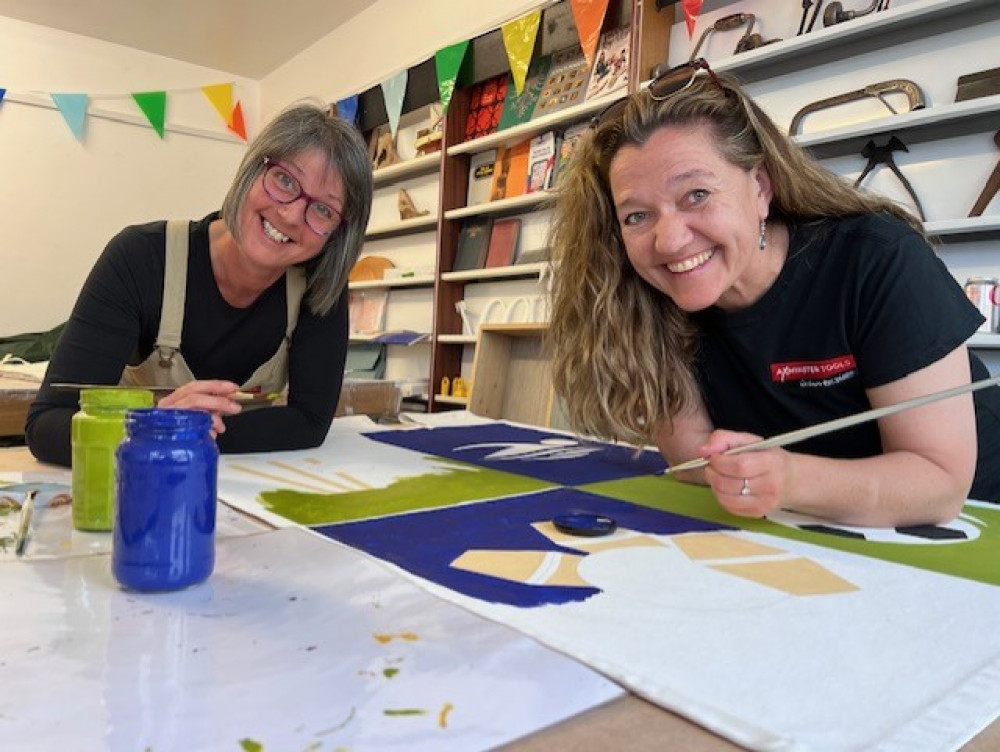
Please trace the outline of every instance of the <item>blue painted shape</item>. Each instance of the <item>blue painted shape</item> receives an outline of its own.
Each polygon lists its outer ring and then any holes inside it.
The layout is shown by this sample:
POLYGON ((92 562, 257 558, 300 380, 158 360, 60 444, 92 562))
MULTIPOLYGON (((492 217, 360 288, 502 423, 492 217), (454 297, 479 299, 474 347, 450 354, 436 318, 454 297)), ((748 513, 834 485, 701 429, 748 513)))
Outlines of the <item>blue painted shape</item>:
POLYGON ((659 452, 645 450, 637 456, 633 447, 586 441, 565 435, 501 423, 491 423, 482 425, 413 429, 367 433, 367 438, 429 454, 563 485, 578 485, 660 473, 667 467, 659 452))
POLYGON ((599 592, 598 588, 533 585, 512 582, 496 577, 454 569, 449 564, 468 550, 548 551, 580 554, 585 552, 558 546, 531 527, 532 523, 551 521, 556 515, 585 510, 614 518, 620 527, 653 534, 673 534, 735 529, 721 524, 687 517, 596 495, 572 488, 554 488, 530 494, 364 521, 317 527, 319 533, 393 563, 414 574, 468 596, 490 602, 525 607, 583 601, 599 592))

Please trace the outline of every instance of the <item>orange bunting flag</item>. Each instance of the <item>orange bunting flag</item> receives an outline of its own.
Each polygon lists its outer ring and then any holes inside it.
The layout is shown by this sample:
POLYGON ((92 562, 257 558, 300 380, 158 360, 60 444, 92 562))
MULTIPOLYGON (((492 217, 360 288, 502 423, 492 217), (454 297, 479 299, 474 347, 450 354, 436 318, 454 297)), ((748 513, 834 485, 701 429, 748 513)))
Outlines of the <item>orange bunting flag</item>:
POLYGON ((697 19, 703 4, 703 0, 682 0, 682 8, 684 13, 689 39, 693 38, 694 31, 697 19))
POLYGON ((248 140, 244 121, 244 117, 241 102, 237 102, 232 111, 230 122, 227 124, 230 130, 240 137, 244 141, 248 140))
POLYGON ((161 139, 164 137, 166 98, 166 91, 155 91, 153 92, 144 92, 132 93, 133 98, 161 139))
POLYGON ((608 0, 571 0, 571 7, 580 42, 588 66, 593 67, 595 53, 599 42, 601 29, 603 25, 608 5, 608 0))
POLYGON ((524 16, 502 25, 502 35, 516 92, 519 96, 522 92, 531 60, 541 16, 541 10, 535 10, 524 16))
POLYGON ((229 127, 233 112, 233 99, 232 95, 233 85, 230 83, 205 86, 201 88, 203 92, 209 100, 220 116, 226 123, 229 127))

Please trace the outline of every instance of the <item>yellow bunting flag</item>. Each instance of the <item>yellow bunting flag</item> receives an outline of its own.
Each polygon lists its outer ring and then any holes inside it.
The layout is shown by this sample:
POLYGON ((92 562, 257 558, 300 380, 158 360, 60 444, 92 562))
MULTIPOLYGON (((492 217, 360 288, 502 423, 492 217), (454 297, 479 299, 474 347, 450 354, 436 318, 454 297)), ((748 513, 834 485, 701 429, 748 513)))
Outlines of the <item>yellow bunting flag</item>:
POLYGON ((571 6, 578 35, 585 58, 588 66, 593 67, 595 54, 608 5, 608 0, 571 0, 571 6))
POLYGON ((233 85, 230 83, 205 86, 201 88, 203 92, 228 126, 230 125, 233 111, 233 100, 232 93, 233 85))
POLYGON ((133 98, 161 139, 164 137, 166 98, 166 91, 153 91, 151 92, 135 92, 131 94, 133 98))
POLYGON ((541 16, 541 10, 535 10, 524 16, 502 25, 502 35, 516 91, 519 96, 522 92, 531 60, 541 16))

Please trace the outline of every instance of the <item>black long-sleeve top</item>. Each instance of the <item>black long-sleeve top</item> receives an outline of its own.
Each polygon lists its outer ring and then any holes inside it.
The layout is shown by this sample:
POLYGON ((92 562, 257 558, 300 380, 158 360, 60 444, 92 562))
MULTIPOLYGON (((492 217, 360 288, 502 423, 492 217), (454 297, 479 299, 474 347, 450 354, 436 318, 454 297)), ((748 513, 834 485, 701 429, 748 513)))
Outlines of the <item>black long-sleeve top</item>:
MULTIPOLYGON (((44 382, 27 416, 26 437, 31 451, 40 460, 68 466, 71 461, 70 420, 79 408, 77 391, 52 389, 50 383, 69 382, 117 384, 126 364, 136 365, 151 354, 158 332, 164 285, 165 249, 164 221, 125 228, 110 241, 88 277, 53 354, 44 382)), ((326 316, 314 315, 304 300, 290 347, 288 405, 263 408, 224 418, 226 431, 217 438, 220 451, 230 453, 308 448, 320 444, 326 436, 338 402, 348 342, 348 309, 346 291, 326 316)), ((246 308, 234 308, 223 299, 211 268, 208 227, 219 215, 214 213, 190 225, 189 255, 181 353, 196 379, 227 379, 240 384, 275 353, 284 335, 287 321, 285 279, 279 279, 246 308)))

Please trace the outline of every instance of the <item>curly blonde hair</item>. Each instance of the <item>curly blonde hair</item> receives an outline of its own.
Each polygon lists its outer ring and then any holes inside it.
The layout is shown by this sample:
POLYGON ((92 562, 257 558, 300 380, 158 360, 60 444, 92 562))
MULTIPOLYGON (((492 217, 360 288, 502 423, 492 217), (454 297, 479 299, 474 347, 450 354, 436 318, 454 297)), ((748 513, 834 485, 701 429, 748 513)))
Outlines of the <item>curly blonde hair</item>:
POLYGON ((687 88, 663 100, 654 99, 647 90, 632 95, 620 116, 599 124, 577 148, 559 183, 550 238, 553 265, 552 318, 549 334, 553 355, 553 381, 572 428, 587 435, 635 444, 652 444, 659 428, 696 403, 698 390, 693 368, 700 335, 687 313, 637 275, 626 255, 608 179, 610 164, 622 147, 642 144, 663 127, 697 125, 712 132, 718 152, 730 163, 747 171, 764 164, 774 186, 768 221, 791 225, 884 211, 902 219, 922 233, 919 220, 888 199, 862 193, 812 158, 791 141, 744 91, 734 76, 720 73, 713 77, 699 75, 687 88))

